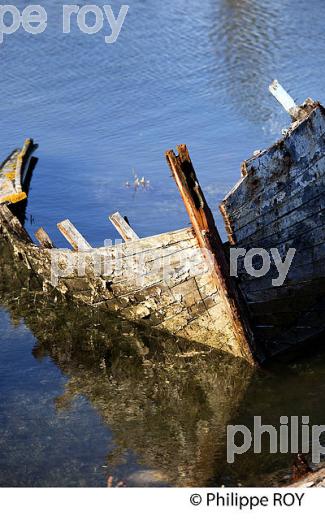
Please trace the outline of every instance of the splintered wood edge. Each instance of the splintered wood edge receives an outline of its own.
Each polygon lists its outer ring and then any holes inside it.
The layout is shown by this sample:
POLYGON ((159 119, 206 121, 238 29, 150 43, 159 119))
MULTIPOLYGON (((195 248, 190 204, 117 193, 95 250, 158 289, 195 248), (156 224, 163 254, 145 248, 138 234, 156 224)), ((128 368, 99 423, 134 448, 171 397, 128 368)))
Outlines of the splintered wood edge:
POLYGON ((186 145, 177 145, 178 157, 173 150, 168 150, 165 155, 173 177, 179 190, 201 248, 210 252, 214 259, 214 270, 211 275, 223 299, 227 312, 235 331, 238 342, 242 349, 243 354, 250 363, 254 364, 253 354, 256 350, 254 335, 250 325, 248 310, 245 301, 229 273, 229 266, 225 254, 222 241, 216 226, 213 215, 206 201, 197 177, 186 145), (184 162, 190 166, 188 170, 184 171, 184 162), (196 203, 201 200, 201 204, 196 203))

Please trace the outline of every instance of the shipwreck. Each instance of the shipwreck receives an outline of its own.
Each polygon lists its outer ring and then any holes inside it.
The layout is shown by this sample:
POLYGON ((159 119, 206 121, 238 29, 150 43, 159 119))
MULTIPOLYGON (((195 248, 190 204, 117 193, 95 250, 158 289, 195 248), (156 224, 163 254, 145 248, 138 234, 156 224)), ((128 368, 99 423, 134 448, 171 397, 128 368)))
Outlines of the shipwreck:
POLYGON ((26 140, 23 147, 12 152, 0 166, 0 221, 1 237, 8 242, 18 260, 26 265, 41 281, 44 292, 60 294, 79 305, 88 305, 181 338, 223 350, 252 364, 262 362, 280 353, 308 345, 318 340, 324 332, 325 288, 325 232, 324 228, 325 178, 325 107, 309 98, 298 106, 275 80, 269 88, 290 115, 291 123, 277 143, 266 150, 256 152, 242 164, 240 180, 220 204, 229 241, 223 243, 197 177, 186 145, 178 146, 176 155, 172 150, 166 153, 167 161, 189 216, 191 227, 141 239, 125 218, 116 212, 109 218, 125 242, 94 249, 69 220, 58 223, 58 228, 70 245, 69 249, 57 248, 43 227, 35 232, 36 243, 25 229, 24 222, 29 187, 34 166, 33 155, 37 147, 31 139, 26 140), (261 252, 276 250, 283 259, 291 248, 295 252, 285 277, 279 285, 273 283, 275 275, 273 264, 261 277, 260 272, 261 252), (235 249, 255 252, 255 276, 246 271, 243 259, 239 257, 235 277, 231 268, 231 254, 235 249), (56 267, 56 276, 53 276, 53 261, 56 267))

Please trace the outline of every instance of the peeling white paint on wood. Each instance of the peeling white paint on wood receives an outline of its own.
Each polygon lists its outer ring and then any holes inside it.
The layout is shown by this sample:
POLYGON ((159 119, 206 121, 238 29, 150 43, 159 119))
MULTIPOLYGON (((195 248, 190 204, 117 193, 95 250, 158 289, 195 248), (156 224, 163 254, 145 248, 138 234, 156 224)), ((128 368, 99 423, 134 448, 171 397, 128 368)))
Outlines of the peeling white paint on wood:
POLYGON ((277 80, 274 80, 269 87, 270 92, 290 115, 294 115, 296 108, 297 110, 297 105, 293 99, 277 80))

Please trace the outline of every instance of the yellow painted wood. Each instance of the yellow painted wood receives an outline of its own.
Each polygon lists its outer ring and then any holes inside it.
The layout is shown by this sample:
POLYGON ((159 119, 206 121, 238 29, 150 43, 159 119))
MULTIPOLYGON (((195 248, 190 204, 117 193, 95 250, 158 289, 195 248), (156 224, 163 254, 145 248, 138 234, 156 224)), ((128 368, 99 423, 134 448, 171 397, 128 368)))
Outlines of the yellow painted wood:
POLYGON ((8 202, 11 203, 16 203, 23 200, 27 198, 27 196, 25 192, 20 192, 18 193, 11 194, 0 198, 0 203, 8 202))
POLYGON ((10 172, 4 174, 6 178, 7 177, 10 180, 14 180, 15 178, 16 172, 14 171, 10 172))

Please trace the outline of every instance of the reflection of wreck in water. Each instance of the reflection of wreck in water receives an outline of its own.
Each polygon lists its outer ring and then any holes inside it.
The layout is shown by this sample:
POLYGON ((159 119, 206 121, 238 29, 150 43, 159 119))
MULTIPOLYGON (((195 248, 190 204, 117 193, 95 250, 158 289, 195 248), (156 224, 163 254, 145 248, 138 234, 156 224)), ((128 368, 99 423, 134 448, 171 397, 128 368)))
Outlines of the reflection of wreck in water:
POLYGON ((121 461, 125 452, 132 450, 144 466, 155 471, 154 478, 166 483, 182 486, 204 485, 215 479, 224 465, 226 454, 226 425, 236 413, 254 371, 245 361, 187 341, 181 338, 175 339, 166 334, 152 331, 146 327, 136 326, 89 307, 79 308, 63 299, 59 302, 49 298, 45 299, 40 285, 36 277, 13 258, 9 246, 3 243, 1 247, 0 284, 1 305, 9 312, 14 323, 23 320, 38 341, 32 353, 38 360, 49 355, 68 378, 64 392, 56 401, 57 411, 68 406, 75 396, 82 395, 89 400, 104 422, 112 430, 116 447, 108 457, 108 473, 114 475, 115 468, 121 461))

